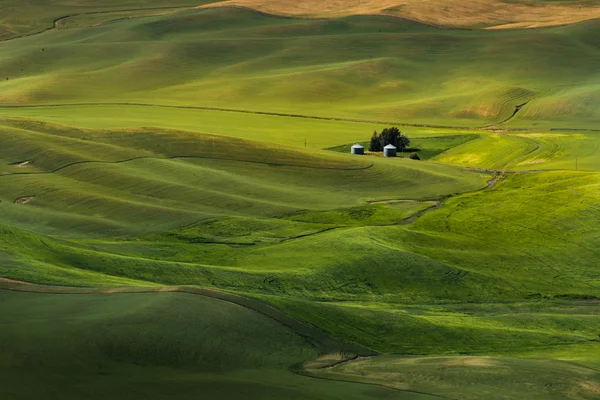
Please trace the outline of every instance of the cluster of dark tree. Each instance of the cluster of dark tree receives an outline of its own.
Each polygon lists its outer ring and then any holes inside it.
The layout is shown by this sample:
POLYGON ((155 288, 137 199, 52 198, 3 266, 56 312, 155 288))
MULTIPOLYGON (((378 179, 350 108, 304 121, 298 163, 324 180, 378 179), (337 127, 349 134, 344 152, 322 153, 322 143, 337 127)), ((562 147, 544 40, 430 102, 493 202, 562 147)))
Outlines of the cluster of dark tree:
POLYGON ((379 135, 376 130, 372 136, 370 140, 369 149, 367 150, 374 152, 382 152, 384 147, 390 144, 394 145, 398 150, 402 151, 407 148, 410 144, 410 139, 406 136, 402 134, 400 130, 396 127, 384 128, 379 135))

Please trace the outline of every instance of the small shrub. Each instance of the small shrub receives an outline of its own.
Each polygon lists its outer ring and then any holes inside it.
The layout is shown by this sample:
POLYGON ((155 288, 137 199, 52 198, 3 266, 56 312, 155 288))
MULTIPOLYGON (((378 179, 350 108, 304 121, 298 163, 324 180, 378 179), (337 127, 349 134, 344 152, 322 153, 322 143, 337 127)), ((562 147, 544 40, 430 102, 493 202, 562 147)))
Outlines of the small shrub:
POLYGON ((420 159, 419 155, 415 152, 414 152, 409 155, 409 157, 410 159, 415 160, 420 160, 420 159))

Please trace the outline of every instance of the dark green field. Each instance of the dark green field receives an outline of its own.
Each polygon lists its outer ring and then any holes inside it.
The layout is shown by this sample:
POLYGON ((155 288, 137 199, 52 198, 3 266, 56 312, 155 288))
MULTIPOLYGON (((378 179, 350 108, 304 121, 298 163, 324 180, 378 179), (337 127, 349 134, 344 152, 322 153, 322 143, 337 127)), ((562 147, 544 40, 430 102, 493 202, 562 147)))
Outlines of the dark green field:
MULTIPOLYGON (((324 19, 286 18, 238 8, 193 9, 207 1, 58 3, 0 1, 7 13, 0 18, 0 241, 0 399, 182 399, 203 397, 221 399, 600 399, 600 72, 599 19, 540 29, 446 29, 399 17, 363 15, 324 19), (397 124, 412 142, 396 159, 379 155, 350 156, 350 147, 357 142, 366 146, 373 132, 397 124)), ((321 15, 337 12, 333 3, 321 15)))

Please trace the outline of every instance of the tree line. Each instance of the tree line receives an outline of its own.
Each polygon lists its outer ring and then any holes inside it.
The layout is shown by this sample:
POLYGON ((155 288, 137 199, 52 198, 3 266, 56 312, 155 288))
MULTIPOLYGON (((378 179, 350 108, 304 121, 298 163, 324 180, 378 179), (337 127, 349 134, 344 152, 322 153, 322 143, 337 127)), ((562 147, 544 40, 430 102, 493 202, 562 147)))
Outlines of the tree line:
POLYGON ((382 152, 384 147, 390 144, 394 145, 398 149, 402 151, 407 148, 410 144, 410 139, 406 136, 402 134, 400 130, 396 127, 384 128, 380 134, 375 130, 370 140, 369 151, 376 152, 382 152))

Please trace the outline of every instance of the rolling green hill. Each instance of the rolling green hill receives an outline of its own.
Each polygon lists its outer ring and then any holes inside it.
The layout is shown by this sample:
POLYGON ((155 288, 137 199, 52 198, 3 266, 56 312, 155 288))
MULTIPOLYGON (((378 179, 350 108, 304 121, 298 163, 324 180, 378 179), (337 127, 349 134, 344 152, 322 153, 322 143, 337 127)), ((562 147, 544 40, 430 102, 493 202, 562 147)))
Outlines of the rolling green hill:
POLYGON ((554 399, 558 400, 575 397, 581 399, 597 399, 599 372, 573 364, 562 362, 543 360, 521 360, 485 357, 449 357, 433 358, 379 357, 381 358, 358 360, 338 365, 326 370, 313 370, 315 375, 321 377, 338 378, 402 389, 425 390, 443 397, 454 396, 464 399, 495 399, 512 398, 515 390, 519 390, 521 396, 531 399, 549 400, 554 399), (465 378, 478 383, 465 387, 465 378))
MULTIPOLYGON (((0 25, 0 97, 0 325, 0 388, 1 398, 183 398, 202 395, 226 399, 397 399, 468 398, 596 399, 599 393, 600 201, 598 20, 535 30, 452 30, 387 16, 363 15, 321 20, 278 17, 240 8, 190 8, 203 2, 50 3, 1 1, 10 11, 0 25), (377 154, 349 155, 350 146, 391 125, 398 125, 413 141, 407 151, 392 159, 377 154), (36 33, 67 13, 52 29, 36 33), (414 150, 423 161, 406 158, 414 150)), ((499 8, 476 28, 535 23, 525 16, 508 20, 499 8)), ((543 16, 552 6, 519 1, 510 7, 538 7, 537 23, 552 25, 572 17, 557 12, 550 20, 543 16)), ((472 27, 482 2, 470 0, 473 14, 465 14, 463 23, 472 27)), ((333 2, 313 11, 336 14, 338 6, 333 2)), ((297 15, 303 6, 298 2, 284 13, 297 15)), ((260 7, 281 6, 282 2, 262 2, 260 7)), ((388 13, 400 12, 390 0, 388 13)))
POLYGON ((0 298, 2 308, 0 323, 12 329, 1 329, 0 341, 11 346, 3 346, 0 367, 3 382, 0 393, 4 399, 19 399, 40 397, 70 399, 95 398, 161 399, 208 395, 216 398, 261 399, 301 398, 306 399, 381 399, 426 400, 434 397, 346 383, 312 379, 296 375, 287 370, 290 364, 298 363, 317 354, 315 347, 303 337, 270 318, 235 304, 196 295, 176 293, 128 294, 61 294, 13 293, 1 291, 0 298))
POLYGON ((7 120, 7 126, 0 133, 4 145, 0 151, 0 160, 4 161, 0 177, 3 189, 0 206, 3 210, 2 221, 39 232, 62 235, 93 234, 102 236, 157 231, 189 225, 204 219, 229 215, 238 216, 271 217, 306 209, 315 211, 365 205, 369 201, 393 198, 416 200, 436 199, 453 193, 477 189, 485 186, 486 176, 439 164, 420 164, 406 160, 400 163, 377 157, 358 158, 331 152, 310 151, 268 143, 186 132, 143 129, 111 132, 73 129, 62 126, 7 120), (24 207, 17 199, 33 199, 24 207))
POLYGON ((449 3, 443 0, 433 0, 425 2, 418 0, 369 0, 356 3, 348 2, 321 2, 313 0, 303 0, 299 2, 291 2, 283 0, 166 0, 123 1, 105 0, 96 3, 88 0, 75 0, 67 2, 56 0, 3 0, 3 14, 0 23, 0 40, 33 34, 53 28, 61 29, 86 26, 132 16, 159 15, 183 9, 192 9, 198 7, 240 7, 281 16, 307 18, 335 18, 352 15, 383 15, 399 17, 445 27, 507 29, 526 29, 571 24, 600 17, 600 10, 594 0, 467 0, 449 3))
POLYGON ((361 16, 332 20, 300 20, 275 18, 244 10, 224 8, 180 12, 159 16, 121 20, 85 29, 60 30, 0 44, 0 69, 5 76, 0 82, 0 104, 11 105, 123 102, 230 108, 246 110, 430 124, 480 126, 500 123, 511 117, 517 106, 527 103, 515 122, 518 126, 589 127, 598 123, 597 104, 599 76, 596 67, 600 54, 596 41, 598 21, 541 30, 484 32, 444 30, 393 18, 361 16))

